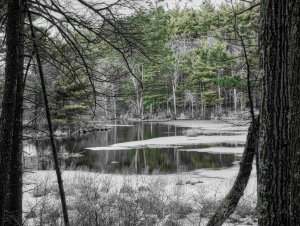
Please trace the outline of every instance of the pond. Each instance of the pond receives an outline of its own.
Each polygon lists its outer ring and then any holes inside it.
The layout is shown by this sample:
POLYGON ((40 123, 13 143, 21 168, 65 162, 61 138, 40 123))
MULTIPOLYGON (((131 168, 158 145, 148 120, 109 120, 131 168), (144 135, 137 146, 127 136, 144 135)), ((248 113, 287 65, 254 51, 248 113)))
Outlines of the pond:
MULTIPOLYGON (((212 169, 216 169, 232 167, 234 163, 240 159, 240 155, 232 154, 217 154, 198 152, 191 150, 212 147, 235 147, 235 145, 227 143, 220 144, 198 145, 187 145, 178 147, 162 148, 137 148, 125 150, 103 150, 99 151, 87 150, 84 148, 91 147, 102 147, 122 142, 135 141, 168 136, 181 136, 186 128, 156 123, 133 123, 129 125, 113 126, 111 130, 91 133, 76 137, 59 139, 56 146, 59 148, 61 157, 60 162, 62 168, 72 170, 84 169, 94 171, 108 173, 143 173, 147 174, 160 173, 172 173, 207 168, 212 169)), ((25 142, 24 145, 25 152, 31 153, 30 157, 25 157, 25 166, 31 168, 41 170, 46 170, 53 169, 53 162, 51 158, 49 140, 34 140, 36 141, 25 142)))

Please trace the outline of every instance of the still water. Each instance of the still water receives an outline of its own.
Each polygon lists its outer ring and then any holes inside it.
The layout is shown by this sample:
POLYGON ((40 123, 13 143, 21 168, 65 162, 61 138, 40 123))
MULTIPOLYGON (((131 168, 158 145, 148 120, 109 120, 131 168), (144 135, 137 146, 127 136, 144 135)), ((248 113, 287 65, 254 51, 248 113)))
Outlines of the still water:
MULTIPOLYGON (((204 153, 192 151, 181 151, 181 149, 195 149, 219 146, 233 146, 230 144, 190 145, 181 147, 161 148, 144 148, 125 150, 108 150, 98 151, 86 150, 87 147, 101 147, 111 145, 116 143, 141 140, 167 136, 180 136, 186 128, 178 127, 156 123, 135 123, 130 125, 114 126, 108 131, 97 132, 91 133, 76 137, 60 139, 56 142, 62 156, 60 161, 62 168, 74 170, 81 169, 109 173, 151 173, 172 173, 182 171, 190 171, 205 168, 216 169, 233 166, 234 163, 239 160, 240 156, 232 154, 218 154, 204 153), (80 154, 80 157, 71 157, 75 154, 80 154), (71 154, 68 158, 65 154, 71 154)), ((30 157, 25 157, 25 165, 33 169, 44 170, 53 169, 53 162, 50 156, 50 150, 49 141, 45 140, 37 140, 24 143, 25 151, 31 153, 30 157)))

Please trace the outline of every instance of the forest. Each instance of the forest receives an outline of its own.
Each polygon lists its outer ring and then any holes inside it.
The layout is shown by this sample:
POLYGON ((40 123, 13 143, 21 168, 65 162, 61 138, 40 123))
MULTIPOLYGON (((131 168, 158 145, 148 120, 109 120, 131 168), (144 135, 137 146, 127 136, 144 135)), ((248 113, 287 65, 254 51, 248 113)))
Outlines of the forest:
POLYGON ((130 0, 16 0, 0 0, 0 96, 1 112, 0 143, 0 226, 9 225, 162 225, 205 225, 209 226, 230 225, 285 225, 300 226, 300 168, 299 135, 300 59, 300 4, 299 0, 283 1, 259 0, 206 0, 202 1, 166 0, 150 1, 130 0))
MULTIPOLYGON (((192 9, 187 9, 167 11, 161 6, 155 6, 129 16, 122 20, 118 26, 131 32, 125 35, 129 38, 128 43, 123 44, 124 40, 118 40, 116 46, 111 46, 107 41, 92 41, 97 38, 93 31, 86 29, 82 34, 72 34, 77 47, 82 51, 82 56, 75 56, 72 47, 66 44, 59 35, 55 35, 52 30, 48 31, 41 27, 37 27, 36 35, 41 36, 38 44, 42 52, 41 57, 49 94, 49 103, 53 112, 53 122, 55 127, 70 130, 75 130, 92 120, 116 119, 122 117, 141 119, 166 118, 206 119, 222 117, 248 117, 249 102, 247 86, 250 82, 254 109, 258 108, 260 101, 260 97, 258 93, 259 81, 257 37, 258 33, 258 19, 259 11, 248 11, 235 18, 232 13, 232 7, 228 4, 223 4, 218 8, 206 2, 200 10, 192 9)), ((26 83, 24 106, 29 111, 25 111, 25 123, 34 128, 45 124, 42 106, 42 91, 38 89, 39 83, 29 65, 26 83)), ((107 39, 119 39, 110 30, 110 25, 106 25, 107 39)), ((241 3, 233 10, 240 12, 246 9, 246 5, 241 3)), ((37 16, 34 20, 40 20, 37 16)))

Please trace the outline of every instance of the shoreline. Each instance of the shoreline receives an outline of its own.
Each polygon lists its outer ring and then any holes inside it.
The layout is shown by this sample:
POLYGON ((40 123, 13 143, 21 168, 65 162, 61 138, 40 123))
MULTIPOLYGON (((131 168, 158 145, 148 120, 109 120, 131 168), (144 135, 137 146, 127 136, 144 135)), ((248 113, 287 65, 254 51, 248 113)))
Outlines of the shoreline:
MULTIPOLYGON (((144 140, 136 141, 124 142, 118 143, 103 147, 87 147, 84 149, 97 151, 98 150, 124 150, 134 148, 153 148, 174 147, 190 145, 212 144, 216 144, 229 143, 237 146, 245 144, 248 128, 245 121, 235 121, 234 120, 235 124, 225 123, 220 123, 219 121, 203 120, 175 120, 167 122, 160 122, 161 124, 187 128, 187 130, 193 130, 197 129, 203 134, 201 135, 196 134, 195 136, 173 136, 153 138, 144 140), (239 127, 236 123, 240 123, 239 127), (216 135, 218 133, 221 135, 216 135)), ((221 148, 218 149, 223 153, 227 150, 230 148, 224 148, 224 150, 220 150, 221 148)))
MULTIPOLYGON (((124 198, 128 201, 132 202, 132 205, 140 205, 137 198, 146 197, 159 194, 160 202, 167 206, 177 203, 188 207, 192 211, 182 221, 190 222, 187 219, 193 219, 199 223, 198 215, 205 207, 206 203, 211 203, 208 205, 216 206, 225 196, 232 187, 239 170, 239 165, 236 161, 233 166, 228 168, 210 169, 200 169, 187 172, 179 172, 167 174, 112 174, 75 170, 62 170, 62 176, 64 183, 67 203, 70 208, 69 210, 72 214, 78 202, 90 200, 87 192, 95 193, 102 200, 101 203, 111 197, 117 198, 118 202, 124 198), (107 185, 110 188, 106 191, 107 185)), ((154 147, 177 147, 179 151, 196 151, 217 154, 229 154, 242 155, 244 148, 239 146, 231 147, 211 147, 200 149, 189 149, 179 146, 185 144, 190 145, 194 143, 199 144, 224 143, 244 144, 246 140, 246 132, 248 128, 244 126, 239 127, 231 124, 224 123, 220 124, 214 121, 202 120, 193 121, 189 120, 177 120, 167 122, 168 125, 180 126, 191 129, 199 129, 206 132, 208 131, 213 132, 219 131, 226 132, 239 131, 239 135, 235 134, 225 136, 211 135, 202 135, 194 137, 182 136, 161 137, 140 141, 136 141, 119 143, 104 147, 98 147, 98 150, 127 150, 131 148, 154 147)), ((45 202, 49 205, 60 206, 55 170, 40 171, 42 170, 40 170, 24 173, 24 198, 23 206, 25 213, 25 219, 34 210, 38 217, 40 205, 45 202)), ((240 205, 244 205, 251 209, 255 208, 257 200, 255 164, 253 167, 245 193, 240 202, 240 205)), ((203 226, 212 212, 208 212, 200 221, 203 226)), ((255 216, 251 215, 249 222, 255 224, 255 216)), ((160 222, 166 221, 170 215, 166 215, 160 222)), ((113 205, 108 202, 104 204, 114 209, 113 205)), ((89 149, 97 152, 97 146, 89 149)), ((28 222, 36 220, 34 218, 30 218, 28 222)), ((240 214, 236 218, 242 218, 240 214)), ((187 223, 182 225, 190 225, 187 223)))

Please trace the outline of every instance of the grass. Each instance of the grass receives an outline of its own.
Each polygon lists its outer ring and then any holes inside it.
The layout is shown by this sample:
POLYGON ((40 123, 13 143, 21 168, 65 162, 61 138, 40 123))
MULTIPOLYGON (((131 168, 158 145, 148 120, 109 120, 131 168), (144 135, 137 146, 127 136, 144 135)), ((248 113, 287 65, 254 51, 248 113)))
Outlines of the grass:
MULTIPOLYGON (((142 226, 161 225, 159 226, 178 225, 205 225, 206 220, 210 217, 219 204, 219 200, 207 197, 204 192, 199 191, 197 195, 194 195, 188 199, 184 198, 185 186, 193 186, 189 183, 184 183, 179 179, 174 184, 174 189, 169 189, 167 181, 159 177, 144 181, 140 181, 132 180, 132 177, 123 176, 121 181, 117 185, 109 176, 99 179, 86 174, 76 176, 70 180, 65 180, 64 182, 69 214, 71 225, 85 226, 86 225, 95 226, 99 225, 104 226, 142 226)), ((57 185, 55 182, 46 179, 38 183, 31 191, 31 196, 35 198, 36 202, 31 206, 30 210, 24 217, 25 225, 29 226, 34 225, 63 225, 62 215, 57 185)), ((238 225, 242 222, 249 225, 253 224, 256 216, 254 208, 248 202, 241 202, 234 214, 228 221, 233 225, 238 225)))

